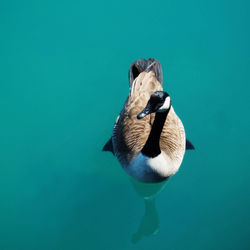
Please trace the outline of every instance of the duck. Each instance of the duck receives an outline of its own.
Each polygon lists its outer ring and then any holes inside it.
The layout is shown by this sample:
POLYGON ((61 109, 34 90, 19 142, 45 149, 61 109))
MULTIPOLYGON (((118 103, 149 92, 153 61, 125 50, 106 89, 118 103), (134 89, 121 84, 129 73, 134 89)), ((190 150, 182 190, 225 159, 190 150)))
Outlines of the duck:
POLYGON ((186 149, 194 149, 193 143, 186 139, 185 130, 182 122, 175 112, 172 103, 170 95, 163 89, 163 76, 160 62, 153 58, 148 59, 140 59, 133 62, 130 67, 129 72, 129 82, 130 92, 121 111, 114 124, 112 136, 104 146, 102 151, 110 151, 115 155, 123 168, 127 173, 138 181, 151 183, 164 181, 175 174, 179 169, 182 163, 186 149))

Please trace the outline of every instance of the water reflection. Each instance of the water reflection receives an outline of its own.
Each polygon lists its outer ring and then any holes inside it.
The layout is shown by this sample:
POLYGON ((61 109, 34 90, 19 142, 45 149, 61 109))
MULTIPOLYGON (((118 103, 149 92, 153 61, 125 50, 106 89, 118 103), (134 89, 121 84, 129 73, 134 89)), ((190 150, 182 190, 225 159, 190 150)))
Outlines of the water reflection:
POLYGON ((143 216, 138 227, 137 232, 136 232, 132 235, 131 240, 134 243, 136 243, 144 237, 146 236, 146 237, 157 234, 159 227, 159 218, 155 202, 156 196, 164 187, 166 185, 166 181, 159 183, 143 183, 139 182, 134 179, 130 178, 130 181, 136 193, 143 199, 145 208, 145 211, 143 216))

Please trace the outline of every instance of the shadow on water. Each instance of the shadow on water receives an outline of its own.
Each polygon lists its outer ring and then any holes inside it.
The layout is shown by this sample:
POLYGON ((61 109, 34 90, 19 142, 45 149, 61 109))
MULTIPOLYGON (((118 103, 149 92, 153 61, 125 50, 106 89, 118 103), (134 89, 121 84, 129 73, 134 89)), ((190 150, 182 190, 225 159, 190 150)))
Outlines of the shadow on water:
POLYGON ((166 183, 166 181, 159 183, 145 183, 139 182, 134 179, 130 178, 130 181, 136 193, 143 199, 145 208, 145 211, 143 216, 138 227, 137 232, 134 233, 131 238, 132 243, 136 243, 140 241, 142 238, 146 236, 146 237, 157 234, 159 229, 159 218, 157 209, 156 204, 156 197, 159 192, 165 187, 166 183))

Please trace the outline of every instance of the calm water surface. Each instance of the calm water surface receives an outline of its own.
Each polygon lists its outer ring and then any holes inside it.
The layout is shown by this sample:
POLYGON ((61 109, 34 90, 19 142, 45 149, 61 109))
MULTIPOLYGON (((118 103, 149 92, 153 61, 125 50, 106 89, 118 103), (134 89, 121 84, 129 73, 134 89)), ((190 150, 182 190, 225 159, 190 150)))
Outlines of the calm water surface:
POLYGON ((1 110, 0 137, 0 250, 50 249, 54 250, 105 249, 110 250, 145 249, 249 249, 250 215, 250 184, 249 143, 250 37, 249 3, 245 1, 123 1, 14 1, 0 2, 0 106, 1 110), (184 123, 187 136, 196 147, 195 151, 187 152, 179 172, 166 183, 152 185, 141 184, 129 178, 111 154, 101 152, 102 147, 111 134, 113 124, 128 94, 128 67, 137 58, 156 57, 162 64, 164 75, 164 88, 170 93, 175 110, 184 123))

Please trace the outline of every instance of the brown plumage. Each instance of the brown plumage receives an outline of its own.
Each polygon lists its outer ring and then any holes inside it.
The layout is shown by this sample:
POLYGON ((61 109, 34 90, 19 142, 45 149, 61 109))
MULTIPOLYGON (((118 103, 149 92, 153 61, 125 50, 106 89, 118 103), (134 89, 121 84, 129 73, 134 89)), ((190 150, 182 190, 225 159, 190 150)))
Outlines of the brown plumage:
POLYGON ((182 123, 172 107, 169 95, 163 90, 162 83, 163 82, 161 64, 155 59, 150 58, 146 60, 142 59, 138 60, 131 64, 129 72, 129 80, 130 92, 121 112, 116 121, 113 130, 112 138, 106 143, 103 149, 105 151, 110 151, 114 153, 125 170, 132 176, 141 181, 150 182, 156 182, 161 181, 175 174, 178 170, 184 157, 185 149, 194 149, 193 145, 188 141, 186 141, 184 128, 182 123))
MULTIPOLYGON (((148 72, 141 72, 132 84, 130 93, 120 114, 115 124, 113 131, 113 144, 114 150, 118 159, 122 165, 127 165, 134 160, 135 157, 139 154, 146 142, 151 130, 155 116, 155 112, 141 119, 137 119, 137 115, 144 109, 151 95, 156 91, 163 91, 162 86, 156 77, 154 71, 148 72)), ((171 107, 163 128, 160 139, 160 149, 170 157, 170 159, 182 161, 183 155, 185 151, 185 135, 184 128, 181 121, 175 113, 173 108, 171 107)))

